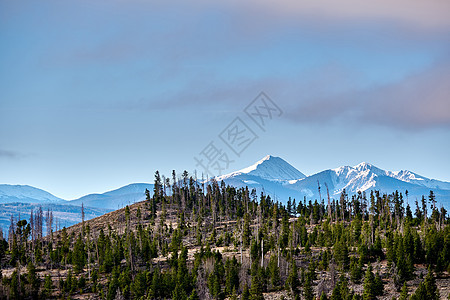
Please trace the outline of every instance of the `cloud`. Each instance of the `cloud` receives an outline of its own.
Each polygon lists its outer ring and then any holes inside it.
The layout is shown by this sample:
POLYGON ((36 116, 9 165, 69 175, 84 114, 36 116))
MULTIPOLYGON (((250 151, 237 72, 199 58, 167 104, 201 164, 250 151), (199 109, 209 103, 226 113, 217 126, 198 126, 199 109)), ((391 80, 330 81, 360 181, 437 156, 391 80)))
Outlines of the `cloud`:
POLYGON ((305 0, 249 0, 245 1, 233 0, 225 2, 229 5, 233 5, 242 10, 253 11, 264 10, 267 14, 278 15, 282 17, 290 16, 294 17, 313 18, 318 18, 332 20, 360 21, 375 20, 384 22, 388 21, 402 24, 413 27, 419 30, 443 30, 448 31, 450 26, 450 2, 446 0, 431 0, 427 1, 419 0, 401 0, 393 1, 387 0, 371 1, 349 0, 340 1, 328 0, 317 0, 313 1, 305 0))
POLYGON ((21 153, 13 151, 11 151, 0 149, 0 158, 13 159, 17 159, 22 157, 23 155, 21 153))
POLYGON ((170 2, 164 1, 122 0, 104 1, 103 5, 114 6, 117 10, 132 7, 143 9, 158 9, 165 6, 180 7, 197 11, 209 11, 213 9, 232 9, 254 19, 267 20, 267 16, 283 18, 289 17, 300 18, 319 18, 339 20, 365 20, 369 19, 383 21, 392 21, 414 27, 429 30, 443 29, 448 30, 450 25, 450 2, 446 0, 399 0, 395 1, 387 0, 370 1, 352 0, 337 1, 333 0, 235 0, 216 2, 206 0, 194 0, 189 2, 189 6, 186 6, 184 1, 175 0, 170 2))
POLYGON ((365 119, 382 123, 384 120, 398 126, 414 128, 441 126, 450 126, 450 62, 444 62, 429 69, 421 73, 410 77, 394 85, 390 85, 379 89, 368 95, 369 102, 366 110, 362 116, 365 119))
POLYGON ((450 59, 443 58, 434 64, 401 79, 383 84, 361 85, 358 78, 365 75, 360 72, 341 64, 328 64, 302 73, 297 76, 293 74, 267 75, 261 78, 239 78, 233 81, 224 82, 207 74, 193 78, 185 87, 169 95, 162 96, 157 99, 152 97, 135 101, 128 101, 120 103, 118 108, 136 110, 188 110, 216 112, 232 111, 239 112, 261 91, 266 92, 285 112, 283 117, 293 122, 301 124, 331 124, 335 122, 346 122, 357 126, 377 125, 404 130, 411 130, 450 127, 450 59))
POLYGON ((450 61, 444 60, 416 74, 407 77, 402 80, 385 85, 355 90, 349 90, 336 94, 330 93, 323 95, 312 96, 308 99, 302 97, 293 104, 292 108, 287 111, 286 116, 293 121, 301 123, 312 122, 327 122, 335 120, 342 120, 364 124, 372 124, 411 130, 441 127, 450 127, 450 61))
POLYGON ((393 41, 400 37, 404 40, 408 38, 406 32, 413 31, 412 37, 431 38, 430 32, 450 33, 450 0, 398 0, 394 2, 387 0, 372 1, 348 0, 341 1, 327 0, 278 0, 255 0, 216 2, 201 0, 195 0, 188 5, 183 1, 151 1, 133 0, 129 1, 117 0, 114 1, 99 1, 94 5, 87 1, 83 4, 65 3, 58 6, 67 16, 67 20, 60 20, 61 16, 55 14, 48 17, 54 21, 64 22, 62 28, 70 29, 75 28, 85 34, 78 35, 72 30, 56 36, 58 40, 68 34, 72 40, 76 40, 75 45, 64 42, 74 48, 67 53, 58 49, 48 49, 51 54, 44 60, 45 64, 57 64, 60 60, 75 63, 123 62, 151 56, 173 64, 187 58, 223 55, 250 40, 254 41, 264 36, 270 41, 275 39, 273 36, 286 31, 286 28, 296 28, 303 36, 305 31, 313 31, 312 35, 329 34, 337 35, 337 44, 356 31, 361 36, 377 26, 384 26, 390 30, 383 30, 383 35, 394 36, 393 41), (100 33, 98 40, 92 41, 84 37, 94 33, 100 33), (90 14, 84 16, 87 7, 90 14), (79 15, 84 15, 81 23, 79 15))

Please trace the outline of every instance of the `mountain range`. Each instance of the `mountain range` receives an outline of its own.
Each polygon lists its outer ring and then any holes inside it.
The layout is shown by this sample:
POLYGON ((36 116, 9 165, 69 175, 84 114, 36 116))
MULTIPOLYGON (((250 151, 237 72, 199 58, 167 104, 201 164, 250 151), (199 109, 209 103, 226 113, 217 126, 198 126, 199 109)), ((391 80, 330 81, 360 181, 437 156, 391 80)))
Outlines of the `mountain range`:
POLYGON ((141 201, 145 199, 145 189, 149 189, 152 195, 153 188, 153 184, 139 183, 133 183, 114 190, 99 194, 90 194, 74 200, 65 200, 57 197, 41 189, 25 185, 16 185, 0 184, 0 228, 6 233, 9 227, 11 214, 16 219, 29 219, 31 210, 36 212, 39 207, 42 207, 43 211, 51 210, 60 228, 64 226, 67 227, 75 224, 81 222, 81 206, 83 203, 85 214, 85 220, 91 219, 133 203, 141 201))
MULTIPOLYGON (((325 170, 309 176, 305 175, 280 157, 268 155, 251 166, 238 171, 217 177, 214 179, 236 187, 247 187, 256 189, 258 194, 262 192, 270 196, 275 200, 285 203, 290 198, 299 200, 308 199, 327 199, 327 189, 331 198, 338 199, 344 188, 349 195, 362 191, 378 190, 385 193, 391 193, 397 190, 406 196, 405 191, 408 190, 407 200, 412 206, 415 200, 420 201, 422 195, 427 196, 432 189, 435 194, 437 202, 448 210, 450 206, 450 183, 427 178, 407 170, 395 171, 395 172, 383 170, 369 163, 363 162, 355 166, 346 166, 325 170), (319 185, 321 194, 319 198, 319 185)), ((105 193, 90 194, 74 200, 66 200, 59 198, 44 190, 26 185, 14 185, 0 184, 0 226, 6 231, 12 213, 16 219, 20 216, 27 219, 31 209, 37 209, 39 204, 45 210, 50 208, 64 226, 69 226, 81 221, 81 212, 80 205, 84 205, 86 212, 86 219, 97 217, 105 213, 145 199, 145 189, 153 192, 153 184, 145 183, 133 183, 105 193)))
POLYGON ((355 166, 343 166, 338 168, 325 170, 310 176, 306 176, 294 168, 298 173, 292 171, 293 167, 283 159, 268 155, 253 165, 239 171, 217 177, 217 181, 224 181, 228 184, 238 187, 246 186, 257 189, 258 193, 262 191, 279 201, 285 203, 289 197, 302 200, 306 197, 308 199, 319 199, 319 185, 321 193, 321 199, 327 199, 327 187, 331 198, 338 199, 344 188, 349 196, 360 191, 380 190, 380 192, 391 193, 397 190, 405 195, 405 191, 408 191, 407 201, 421 200, 422 195, 428 196, 431 189, 435 193, 437 201, 447 209, 450 205, 450 183, 427 178, 407 170, 395 171, 395 172, 383 170, 369 163, 363 162, 355 166), (261 173, 266 174, 261 177, 261 173), (273 176, 268 174, 278 174, 273 176))

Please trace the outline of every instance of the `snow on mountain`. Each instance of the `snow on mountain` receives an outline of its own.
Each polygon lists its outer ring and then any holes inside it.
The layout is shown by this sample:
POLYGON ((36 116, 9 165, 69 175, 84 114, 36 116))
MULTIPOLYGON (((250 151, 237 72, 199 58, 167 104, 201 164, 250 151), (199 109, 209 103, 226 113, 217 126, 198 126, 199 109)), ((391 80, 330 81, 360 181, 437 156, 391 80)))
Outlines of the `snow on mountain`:
POLYGON ((239 175, 246 175, 258 177, 270 181, 283 182, 305 178, 306 176, 291 165, 281 158, 269 155, 267 155, 262 159, 250 166, 241 170, 225 175, 220 176, 215 179, 219 181, 232 177, 235 177, 239 175))
POLYGON ((435 193, 438 201, 448 208, 450 204, 450 183, 429 179, 409 171, 401 171, 393 172, 383 170, 367 162, 363 162, 355 166, 344 166, 320 172, 307 177, 283 160, 272 156, 267 156, 255 164, 242 170, 218 177, 218 181, 224 180, 228 184, 238 187, 248 186, 250 189, 255 188, 258 194, 262 191, 279 201, 286 202, 289 197, 299 199, 307 198, 312 200, 319 199, 319 186, 320 184, 321 199, 327 199, 327 187, 331 198, 337 199, 345 188, 347 194, 351 195, 361 191, 379 190, 385 193, 391 193, 397 191, 404 193, 408 190, 409 199, 420 199, 423 195, 427 196, 431 188, 435 193))
POLYGON ((284 160, 278 157, 267 155, 262 159, 250 166, 241 170, 214 178, 218 181, 225 181, 226 184, 234 186, 238 188, 248 186, 249 190, 256 189, 258 196, 262 192, 272 197, 273 199, 284 202, 290 197, 295 197, 297 192, 285 187, 290 185, 291 182, 296 182, 305 178, 306 176, 284 160))
MULTIPOLYGON (((438 203, 443 204, 446 209, 450 209, 450 183, 427 178, 407 170, 393 172, 384 170, 365 162, 352 167, 346 166, 326 170, 312 175, 306 176, 284 160, 278 157, 268 155, 254 164, 241 170, 217 177, 216 181, 222 181, 238 188, 247 186, 249 190, 256 189, 258 197, 262 192, 276 200, 285 203, 290 198, 300 200, 306 199, 311 200, 319 199, 319 185, 322 199, 327 199, 327 187, 331 198, 338 199, 344 188, 349 196, 361 191, 379 190, 383 193, 392 193, 397 190, 405 196, 405 191, 408 190, 408 198, 411 205, 416 200, 420 200, 423 195, 427 196, 430 190, 434 191, 438 203)), ((75 200, 65 201, 43 190, 29 186, 0 184, 0 225, 5 227, 12 212, 15 216, 19 211, 24 217, 31 206, 42 205, 43 207, 52 206, 62 222, 69 224, 77 220, 79 207, 83 203, 86 209, 92 209, 92 217, 100 215, 104 212, 117 209, 145 199, 145 189, 153 193, 153 184, 141 183, 136 183, 103 193, 87 195, 75 200)))
POLYGON ((11 203, 15 202, 30 203, 55 203, 65 201, 41 189, 26 185, 18 185, 0 184, 0 203, 11 203))
POLYGON ((449 183, 426 178, 409 171, 399 171, 395 172, 387 171, 381 169, 368 163, 364 162, 354 166, 343 166, 338 168, 323 171, 296 182, 288 187, 312 199, 319 199, 318 185, 320 184, 321 188, 321 195, 322 199, 327 199, 327 185, 331 198, 337 199, 345 188, 347 194, 351 195, 361 191, 379 190, 384 193, 392 193, 397 190, 402 193, 406 199, 405 191, 408 190, 408 199, 416 200, 420 200, 423 195, 427 196, 430 190, 433 190, 439 203, 443 204, 446 208, 450 206, 450 194, 449 183))
POLYGON ((417 174, 407 170, 400 170, 402 171, 390 172, 389 171, 391 177, 407 182, 423 186, 432 189, 437 189, 450 190, 450 182, 445 182, 433 179, 430 179, 417 174))

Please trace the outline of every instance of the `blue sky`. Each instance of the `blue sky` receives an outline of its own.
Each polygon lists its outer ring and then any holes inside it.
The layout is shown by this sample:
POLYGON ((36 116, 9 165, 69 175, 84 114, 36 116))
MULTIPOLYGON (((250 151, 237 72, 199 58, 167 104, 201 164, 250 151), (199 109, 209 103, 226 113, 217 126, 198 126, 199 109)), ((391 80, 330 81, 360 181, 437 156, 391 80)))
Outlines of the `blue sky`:
POLYGON ((212 141, 233 160, 226 172, 246 167, 268 154, 282 157, 307 175, 326 169, 365 161, 389 170, 409 169, 427 177, 450 181, 450 13, 450 3, 444 0, 421 1, 417 0, 381 1, 374 3, 352 0, 337 3, 331 0, 303 1, 282 0, 278 1, 257 0, 217 2, 196 0, 188 1, 40 1, 0 1, 0 183, 30 184, 45 189, 60 197, 72 199, 88 193, 110 190, 132 182, 152 182, 155 169, 169 175, 172 169, 203 172, 193 159, 212 141), (218 136, 238 116, 259 136, 238 156, 233 154, 218 136), (263 90, 283 112, 268 122, 264 132, 243 113, 245 108, 263 90))

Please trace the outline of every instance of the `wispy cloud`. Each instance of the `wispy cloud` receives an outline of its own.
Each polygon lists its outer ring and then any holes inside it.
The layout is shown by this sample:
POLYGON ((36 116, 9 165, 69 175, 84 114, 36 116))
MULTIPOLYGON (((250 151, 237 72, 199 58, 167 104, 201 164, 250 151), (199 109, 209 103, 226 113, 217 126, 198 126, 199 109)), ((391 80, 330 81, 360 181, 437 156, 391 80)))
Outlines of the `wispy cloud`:
POLYGON ((245 102, 250 100, 260 91, 266 91, 285 111, 284 117, 293 122, 301 124, 328 124, 332 122, 346 122, 363 126, 370 125, 377 125, 404 130, 412 130, 450 127, 450 60, 444 59, 424 69, 402 79, 384 84, 364 86, 358 85, 357 81, 358 73, 338 65, 329 65, 312 70, 298 78, 269 76, 257 80, 248 78, 224 84, 212 79, 202 78, 196 79, 208 83, 203 85, 196 82, 190 86, 201 86, 197 89, 183 89, 169 96, 156 99, 143 99, 139 101, 122 103, 128 109, 161 110, 186 109, 215 111, 219 112, 226 108, 240 110, 245 102))
POLYGON ((380 86, 376 86, 364 89, 350 90, 337 94, 319 95, 310 99, 300 98, 286 114, 287 117, 296 122, 302 123, 309 122, 325 122, 335 120, 343 120, 365 124, 373 124, 405 129, 422 129, 440 127, 450 127, 450 61, 444 60, 416 74, 407 77, 399 81, 380 86))
POLYGON ((125 1, 121 0, 109 1, 96 1, 106 5, 122 10, 131 7, 138 7, 142 9, 158 9, 165 6, 178 7, 199 11, 213 8, 232 9, 239 11, 251 18, 259 18, 264 19, 269 15, 285 18, 290 16, 297 17, 303 17, 322 18, 338 20, 362 20, 373 19, 381 21, 392 21, 423 29, 449 29, 450 21, 448 17, 450 10, 450 2, 446 0, 399 0, 395 1, 385 0, 371 1, 349 0, 338 1, 330 0, 317 0, 313 1, 305 0, 235 0, 216 2, 205 0, 196 0, 190 1, 188 6, 182 1, 153 1, 133 0, 125 1))
POLYGON ((306 1, 288 0, 249 0, 245 1, 234 0, 226 1, 227 5, 233 5, 241 9, 245 8, 247 11, 264 9, 267 14, 278 15, 282 17, 288 16, 310 18, 319 18, 323 20, 360 21, 374 20, 384 22, 393 22, 421 30, 449 30, 450 20, 448 16, 450 12, 450 2, 445 0, 431 0, 427 1, 417 0, 402 0, 394 1, 386 0, 372 1, 346 0, 342 1, 326 0, 306 1))
POLYGON ((0 158, 13 159, 23 158, 23 154, 19 152, 6 150, 2 149, 0 149, 0 158))

